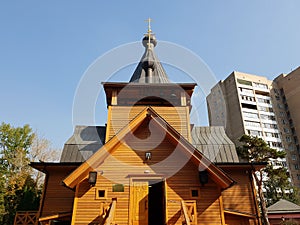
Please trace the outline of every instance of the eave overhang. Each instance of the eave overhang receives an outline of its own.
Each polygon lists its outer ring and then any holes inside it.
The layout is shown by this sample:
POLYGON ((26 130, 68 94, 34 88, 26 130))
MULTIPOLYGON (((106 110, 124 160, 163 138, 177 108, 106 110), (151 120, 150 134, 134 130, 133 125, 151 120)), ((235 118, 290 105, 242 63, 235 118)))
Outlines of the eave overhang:
POLYGON ((31 162, 29 165, 33 168, 38 170, 39 171, 44 173, 48 173, 50 170, 59 169, 67 168, 74 169, 81 165, 81 162, 62 162, 64 163, 58 162, 31 162))

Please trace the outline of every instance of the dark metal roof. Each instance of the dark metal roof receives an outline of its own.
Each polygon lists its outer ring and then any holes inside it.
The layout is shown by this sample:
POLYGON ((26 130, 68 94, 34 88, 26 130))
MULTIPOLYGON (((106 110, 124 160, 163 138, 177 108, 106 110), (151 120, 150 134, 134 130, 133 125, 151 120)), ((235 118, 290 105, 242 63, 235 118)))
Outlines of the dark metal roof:
POLYGON ((209 159, 213 162, 219 163, 230 162, 234 163, 238 163, 239 161, 235 146, 233 142, 228 138, 223 127, 215 126, 209 127, 193 127, 192 132, 192 141, 193 145, 209 159))
POLYGON ((104 145, 105 140, 105 136, 106 126, 76 126, 73 134, 65 144, 62 153, 61 157, 60 162, 83 162, 86 160, 104 145))
POLYGON ((130 82, 139 83, 170 83, 170 82, 166 73, 155 53, 154 48, 156 44, 156 40, 154 36, 152 35, 151 34, 150 39, 150 41, 148 45, 145 44, 146 39, 149 38, 147 35, 143 40, 143 44, 145 47, 145 51, 141 59, 130 80, 130 82), (152 70, 151 75, 150 74, 149 76, 148 69, 152 70))

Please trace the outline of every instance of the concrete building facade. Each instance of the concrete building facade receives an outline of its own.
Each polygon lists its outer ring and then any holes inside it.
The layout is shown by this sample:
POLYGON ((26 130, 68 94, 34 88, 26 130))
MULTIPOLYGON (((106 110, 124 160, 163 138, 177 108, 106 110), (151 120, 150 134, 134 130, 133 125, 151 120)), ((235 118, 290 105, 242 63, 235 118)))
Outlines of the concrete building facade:
POLYGON ((207 101, 210 126, 224 126, 227 134, 236 145, 240 144, 238 140, 243 134, 260 137, 268 143, 270 147, 287 152, 286 160, 278 161, 274 162, 275 165, 282 166, 286 166, 289 170, 294 185, 300 187, 299 152, 300 150, 298 141, 300 137, 297 136, 297 128, 300 129, 300 68, 299 68, 286 75, 282 74, 273 81, 269 80, 265 77, 233 71, 225 80, 219 82, 211 89, 211 93, 207 97, 207 101))
POLYGON ((300 159, 299 155, 300 151, 299 140, 300 136, 300 66, 289 74, 282 74, 275 78, 273 83, 275 83, 277 88, 274 90, 275 98, 278 99, 277 110, 278 124, 280 128, 285 149, 286 149, 287 154, 286 156, 291 177, 295 184, 299 187, 300 185, 300 159))

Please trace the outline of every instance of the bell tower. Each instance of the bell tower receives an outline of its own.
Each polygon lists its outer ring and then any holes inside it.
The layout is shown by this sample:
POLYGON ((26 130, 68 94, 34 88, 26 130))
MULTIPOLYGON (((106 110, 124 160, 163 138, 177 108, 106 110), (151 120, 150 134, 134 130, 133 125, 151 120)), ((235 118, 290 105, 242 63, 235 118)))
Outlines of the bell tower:
POLYGON ((104 82, 103 84, 106 95, 108 113, 106 133, 106 142, 118 132, 122 128, 126 125, 141 112, 146 108, 150 107, 160 115, 167 122, 177 130, 182 135, 190 141, 191 141, 190 113, 191 105, 191 97, 196 83, 172 83, 169 79, 163 67, 155 53, 154 49, 157 44, 155 36, 152 32, 150 25, 150 19, 148 19, 148 30, 142 41, 145 51, 132 76, 128 83, 112 82, 104 82))

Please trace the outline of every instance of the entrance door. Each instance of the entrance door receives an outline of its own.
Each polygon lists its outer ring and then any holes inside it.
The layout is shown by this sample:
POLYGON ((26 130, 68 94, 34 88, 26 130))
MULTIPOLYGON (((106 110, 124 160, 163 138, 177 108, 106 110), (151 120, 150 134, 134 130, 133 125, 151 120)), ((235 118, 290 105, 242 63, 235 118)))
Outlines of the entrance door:
POLYGON ((132 225, 161 225, 165 224, 165 205, 164 186, 164 182, 161 180, 133 180, 131 191, 131 210, 130 208, 131 214, 132 225))
POLYGON ((165 199, 164 182, 162 181, 156 180, 154 181, 149 181, 149 185, 148 206, 149 210, 148 215, 148 219, 149 225, 164 225, 165 223, 165 199))
POLYGON ((148 225, 148 181, 134 181, 133 183, 132 190, 131 194, 132 194, 131 198, 132 202, 131 207, 132 215, 133 225, 148 225))

